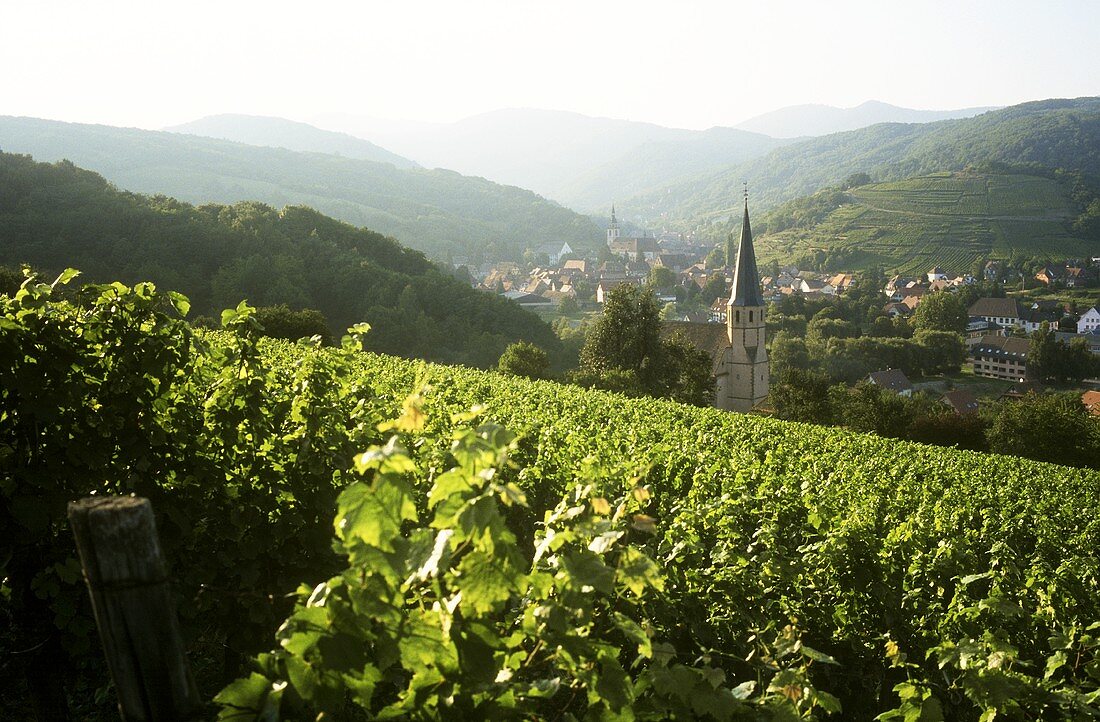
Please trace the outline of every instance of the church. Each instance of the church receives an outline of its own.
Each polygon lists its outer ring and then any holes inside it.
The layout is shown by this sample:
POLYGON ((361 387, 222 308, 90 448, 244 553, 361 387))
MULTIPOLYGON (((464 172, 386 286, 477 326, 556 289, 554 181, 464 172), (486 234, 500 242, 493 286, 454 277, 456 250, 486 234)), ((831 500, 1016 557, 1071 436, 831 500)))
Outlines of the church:
POLYGON ((765 343, 765 304, 756 263, 746 198, 731 295, 728 301, 725 326, 713 323, 665 322, 661 333, 669 336, 678 335, 710 355, 714 362, 714 375, 716 380, 715 407, 724 410, 746 412, 758 407, 767 399, 769 391, 769 364, 765 343))

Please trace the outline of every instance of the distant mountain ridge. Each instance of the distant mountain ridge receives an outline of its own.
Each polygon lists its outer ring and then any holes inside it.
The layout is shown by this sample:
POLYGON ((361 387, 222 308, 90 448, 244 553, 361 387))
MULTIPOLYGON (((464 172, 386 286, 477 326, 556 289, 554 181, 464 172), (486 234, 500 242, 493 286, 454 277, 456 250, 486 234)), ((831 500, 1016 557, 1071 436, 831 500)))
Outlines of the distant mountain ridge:
POLYGON ((776 138, 793 138, 828 135, 833 133, 855 130, 880 123, 924 123, 970 117, 992 110, 998 110, 997 106, 968 108, 955 110, 920 110, 901 107, 874 100, 870 100, 850 109, 818 104, 808 104, 789 106, 759 115, 737 124, 736 128, 764 134, 776 138))
POLYGON ((419 167, 417 163, 387 150, 367 140, 344 133, 323 130, 308 124, 275 117, 234 114, 220 114, 205 117, 186 123, 165 128, 167 132, 182 133, 226 140, 252 145, 283 148, 294 151, 325 153, 351 158, 392 164, 398 168, 410 168, 419 167))
POLYGON ((41 161, 69 160, 82 167, 98 172, 120 188, 148 194, 164 194, 192 203, 256 200, 278 207, 302 203, 341 220, 397 238, 406 245, 443 260, 452 256, 519 259, 526 249, 549 243, 567 242, 579 251, 595 248, 601 241, 602 229, 590 220, 528 191, 449 171, 394 167, 390 164, 317 153, 305 153, 183 134, 0 116, 0 150, 31 155, 41 161))
POLYGON ((476 115, 453 123, 396 123, 344 115, 321 116, 315 120, 320 126, 372 139, 428 167, 440 167, 530 189, 580 211, 604 210, 618 198, 760 155, 785 143, 760 134, 732 128, 716 128, 705 131, 669 128, 649 123, 593 117, 571 112, 530 109, 505 109, 476 115))

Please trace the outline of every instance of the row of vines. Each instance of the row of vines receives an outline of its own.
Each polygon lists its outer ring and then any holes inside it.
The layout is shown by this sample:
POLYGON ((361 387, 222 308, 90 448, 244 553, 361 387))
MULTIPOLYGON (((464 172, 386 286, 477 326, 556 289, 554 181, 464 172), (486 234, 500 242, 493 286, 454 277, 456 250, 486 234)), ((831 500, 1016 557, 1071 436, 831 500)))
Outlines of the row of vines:
POLYGON ((142 285, 73 286, 67 273, 53 285, 30 279, 14 298, 0 297, 0 525, 11 530, 0 553, 3 680, 0 703, 13 720, 46 713, 62 687, 70 715, 110 718, 110 695, 65 519, 65 502, 94 493, 138 493, 153 501, 196 674, 211 703, 209 713, 228 719, 488 718, 605 719, 975 719, 1092 718, 1100 715, 1099 474, 1015 459, 930 447, 826 429, 361 353, 358 326, 336 350, 262 340, 248 306, 224 313, 224 332, 195 335, 184 321, 187 299, 142 285))

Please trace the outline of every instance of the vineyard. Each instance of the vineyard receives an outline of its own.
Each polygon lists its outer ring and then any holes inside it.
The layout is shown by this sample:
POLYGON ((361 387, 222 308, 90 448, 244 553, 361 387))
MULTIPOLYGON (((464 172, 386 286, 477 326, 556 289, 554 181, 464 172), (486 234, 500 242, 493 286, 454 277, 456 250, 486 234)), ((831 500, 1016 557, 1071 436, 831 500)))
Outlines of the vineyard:
MULTIPOLYGON (((48 656, 79 717, 110 717, 106 682, 64 515, 64 502, 92 493, 137 493, 152 499, 180 602, 181 620, 210 713, 226 719, 402 718, 423 719, 1058 719, 1100 717, 1100 515, 1100 476, 1095 472, 895 441, 869 436, 360 352, 358 327, 335 349, 262 340, 247 306, 223 314, 225 331, 196 336, 183 321, 186 298, 121 284, 67 290, 65 276, 56 284, 28 283, 14 299, 0 298, 0 523, 19 531, 3 559, 5 646, 48 656)), ((0 707, 26 719, 21 695, 45 703, 29 674, 26 690, 0 690, 0 707)))
POLYGON ((880 267, 906 274, 921 274, 936 264, 958 274, 969 271, 977 259, 1010 258, 1015 254, 1068 258, 1093 254, 1096 249, 1069 234, 1067 221, 1073 217, 1073 208, 1056 181, 1034 176, 963 173, 932 175, 859 187, 849 192, 846 202, 813 227, 765 235, 758 239, 758 252, 762 258, 793 258, 813 248, 842 256, 844 268, 880 267))

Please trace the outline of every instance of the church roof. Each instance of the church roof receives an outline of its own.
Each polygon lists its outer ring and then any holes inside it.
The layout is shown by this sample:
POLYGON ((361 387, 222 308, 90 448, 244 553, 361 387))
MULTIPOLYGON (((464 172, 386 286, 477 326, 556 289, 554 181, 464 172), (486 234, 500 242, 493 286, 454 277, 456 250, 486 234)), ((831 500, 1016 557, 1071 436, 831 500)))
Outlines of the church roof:
POLYGON ((740 240, 737 255, 737 260, 732 293, 728 306, 760 306, 764 305, 754 251, 746 199, 740 240))
POLYGON ((721 323, 674 321, 662 321, 660 329, 661 338, 669 339, 678 337, 697 349, 706 353, 710 356, 715 369, 722 358, 723 352, 729 345, 726 325, 721 323))

